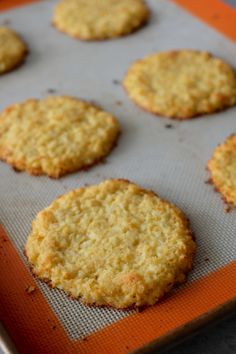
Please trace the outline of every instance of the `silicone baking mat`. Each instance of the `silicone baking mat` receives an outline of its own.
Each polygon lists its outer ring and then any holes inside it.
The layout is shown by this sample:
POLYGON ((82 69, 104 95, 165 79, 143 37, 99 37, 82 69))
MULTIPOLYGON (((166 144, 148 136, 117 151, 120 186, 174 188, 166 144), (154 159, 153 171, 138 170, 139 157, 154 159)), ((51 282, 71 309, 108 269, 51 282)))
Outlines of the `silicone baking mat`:
POLYGON ((121 81, 129 65, 135 60, 153 52, 171 49, 190 48, 210 51, 236 67, 236 11, 223 1, 209 0, 207 6, 203 0, 196 1, 178 0, 174 1, 160 0, 147 0, 151 13, 150 23, 132 35, 114 40, 87 43, 72 39, 56 31, 50 24, 55 1, 29 1, 1 0, 0 5, 0 25, 8 25, 18 31, 28 44, 30 51, 25 64, 17 70, 0 77, 0 110, 10 104, 32 97, 40 98, 52 94, 66 94, 97 102, 100 106, 116 115, 122 125, 122 135, 116 148, 107 159, 105 164, 100 164, 85 172, 78 172, 55 181, 46 177, 33 177, 23 173, 17 173, 5 163, 0 162, 0 221, 2 225, 0 235, 0 311, 1 319, 20 353, 125 353, 130 352, 156 339, 160 340, 172 332, 236 298, 236 212, 225 213, 225 206, 220 197, 206 182, 209 176, 204 168, 215 146, 236 130, 236 107, 223 112, 184 122, 173 121, 143 112, 129 100, 121 85, 121 81), (22 251, 33 220, 36 214, 58 196, 73 188, 88 184, 98 183, 106 178, 126 178, 156 192, 162 197, 178 205, 188 216, 195 234, 198 247, 194 268, 188 282, 159 303, 141 312, 90 308, 69 299, 60 291, 51 289, 31 276, 22 251), (35 291, 27 291, 31 286, 36 287, 35 291))

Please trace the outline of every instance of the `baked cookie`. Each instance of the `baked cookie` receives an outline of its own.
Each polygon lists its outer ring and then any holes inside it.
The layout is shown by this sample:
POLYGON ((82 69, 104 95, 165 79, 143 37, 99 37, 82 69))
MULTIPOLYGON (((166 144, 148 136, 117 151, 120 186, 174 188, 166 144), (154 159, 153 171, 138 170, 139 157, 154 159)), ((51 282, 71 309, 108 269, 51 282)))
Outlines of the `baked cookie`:
POLYGON ((224 199, 229 205, 236 206, 236 133, 227 138, 225 142, 217 146, 213 153, 212 157, 208 163, 208 168, 210 172, 211 176, 210 180, 213 184, 215 186, 216 190, 220 192, 224 199))
POLYGON ((85 40, 96 40, 105 39, 122 36, 134 31, 144 24, 147 20, 149 15, 148 9, 143 0, 91 0, 62 0, 56 5, 53 18, 53 23, 57 29, 73 37, 85 40))
POLYGON ((236 104, 236 75, 232 68, 221 60, 206 52, 195 51, 191 50, 174 51, 162 52, 150 55, 134 63, 128 71, 124 80, 124 86, 128 93, 131 99, 135 101, 138 105, 152 113, 176 119, 186 119, 205 114, 221 110, 225 108, 236 104))
POLYGON ((29 173, 35 175, 40 175, 44 174, 56 178, 70 172, 80 170, 97 162, 107 155, 116 142, 120 130, 118 122, 112 115, 89 103, 75 98, 63 96, 57 97, 49 97, 41 100, 31 99, 19 104, 15 104, 5 109, 0 115, 0 158, 6 161, 18 170, 25 170, 29 173))
POLYGON ((176 284, 184 282, 187 274, 191 270, 195 247, 187 219, 181 211, 171 204, 161 199, 151 191, 147 191, 128 181, 119 180, 107 180, 98 185, 78 189, 70 192, 57 199, 48 207, 39 213, 33 222, 32 231, 28 238, 25 249, 28 260, 35 275, 48 282, 52 286, 63 290, 74 298, 80 298, 83 303, 91 305, 124 308, 154 304, 176 284))
POLYGON ((19 65, 24 59, 26 55, 27 51, 26 45, 25 44, 19 36, 12 30, 8 28, 4 27, 0 27, 0 74, 2 74, 8 71, 9 71, 19 65))

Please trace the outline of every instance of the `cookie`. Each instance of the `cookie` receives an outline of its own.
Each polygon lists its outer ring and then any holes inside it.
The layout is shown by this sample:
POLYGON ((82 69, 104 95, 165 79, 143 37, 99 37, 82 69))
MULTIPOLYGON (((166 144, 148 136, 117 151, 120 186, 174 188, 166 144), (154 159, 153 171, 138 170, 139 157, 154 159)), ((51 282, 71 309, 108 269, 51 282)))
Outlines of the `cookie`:
POLYGON ((51 177, 57 178, 67 173, 79 170, 91 165, 97 162, 107 155, 116 142, 120 130, 118 122, 112 115, 89 103, 75 98, 63 96, 45 98, 41 100, 31 99, 19 104, 15 104, 5 109, 0 115, 0 158, 13 166, 16 170, 24 170, 33 175, 40 175, 45 174, 51 177))
POLYGON ((236 76, 234 71, 228 64, 206 52, 187 50, 181 50, 177 51, 172 51, 162 52, 150 55, 136 62, 131 66, 126 75, 123 82, 124 86, 132 100, 136 102, 139 106, 155 114, 171 118, 184 120, 197 116, 214 112, 219 111, 236 104, 236 76))
POLYGON ((224 199, 228 204, 232 206, 236 206, 236 133, 227 138, 225 142, 217 146, 213 153, 211 158, 208 163, 208 168, 210 172, 211 176, 210 180, 215 187, 216 190, 220 192, 224 199))
POLYGON ((56 6, 54 11, 53 22, 54 26, 59 30, 73 37, 85 40, 98 40, 112 38, 122 36, 130 33, 136 30, 147 21, 149 14, 148 9, 143 0, 91 0, 61 0, 56 6))
POLYGON ((0 27, 0 74, 2 74, 11 70, 21 64, 25 57, 27 52, 27 49, 25 44, 19 36, 12 30, 8 28, 4 27, 0 27))
POLYGON ((70 192, 57 199, 48 207, 38 214, 32 225, 32 231, 26 243, 25 252, 34 274, 47 282, 52 286, 63 290, 73 298, 79 298, 83 303, 96 306, 111 306, 117 308, 127 308, 154 304, 176 284, 184 282, 187 274, 191 270, 195 247, 188 221, 182 212, 173 205, 161 199, 151 191, 147 191, 128 181, 118 180, 106 180, 98 185, 77 189, 70 192))

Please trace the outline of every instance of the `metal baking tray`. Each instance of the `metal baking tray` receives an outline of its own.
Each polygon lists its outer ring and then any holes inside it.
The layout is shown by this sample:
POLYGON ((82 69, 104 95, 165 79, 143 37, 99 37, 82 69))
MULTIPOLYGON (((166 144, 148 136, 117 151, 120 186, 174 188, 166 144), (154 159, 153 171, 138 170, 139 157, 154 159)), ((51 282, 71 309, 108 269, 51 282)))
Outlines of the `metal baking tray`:
POLYGON ((106 110, 112 112, 120 121, 122 132, 118 145, 103 164, 95 166, 88 171, 75 173, 54 181, 46 177, 33 177, 23 173, 17 173, 5 163, 0 162, 0 218, 2 226, 0 234, 0 310, 1 320, 20 353, 125 353, 137 350, 144 346, 143 353, 164 345, 186 335, 236 306, 236 240, 235 236, 236 224, 235 211, 226 214, 225 206, 220 197, 207 182, 208 176, 205 166, 215 146, 236 130, 236 108, 184 122, 170 120, 144 112, 130 101, 121 85, 125 73, 132 62, 150 53, 171 49, 190 48, 210 51, 236 67, 236 47, 229 29, 225 29, 223 34, 203 22, 192 14, 178 4, 184 5, 187 1, 147 0, 152 15, 148 25, 131 35, 119 39, 95 42, 80 42, 58 32, 51 26, 52 11, 56 1, 18 1, 11 0, 0 3, 0 24, 8 24, 22 35, 29 47, 29 54, 25 63, 19 69, 0 77, 0 109, 29 98, 40 98, 52 94, 66 94, 96 102, 106 110), (175 203, 188 215, 198 246, 194 268, 187 283, 158 304, 141 312, 91 308, 69 299, 59 290, 52 290, 31 276, 22 251, 33 220, 36 214, 58 196, 73 188, 88 184, 95 184, 106 178, 126 178, 156 192, 163 198, 175 203), (32 293, 27 292, 29 285, 36 288, 32 293), (11 4, 16 7, 6 10, 11 4))

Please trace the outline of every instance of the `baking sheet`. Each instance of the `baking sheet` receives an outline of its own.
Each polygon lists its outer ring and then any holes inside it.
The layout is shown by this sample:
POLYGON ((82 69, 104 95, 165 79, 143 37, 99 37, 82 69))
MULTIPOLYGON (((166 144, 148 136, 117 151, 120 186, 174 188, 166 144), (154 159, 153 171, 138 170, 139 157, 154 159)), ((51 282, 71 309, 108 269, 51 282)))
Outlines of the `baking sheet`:
MULTIPOLYGON (((190 15, 172 2, 164 0, 147 0, 151 10, 151 19, 149 24, 139 31, 129 36, 114 40, 88 43, 77 41, 58 32, 50 25, 52 10, 56 0, 39 2, 9 11, 0 14, 0 24, 7 22, 23 36, 29 47, 30 53, 25 64, 17 70, 1 77, 0 84, 0 110, 12 103, 19 102, 31 97, 39 98, 47 96, 52 89, 58 94, 71 95, 96 102, 106 110, 112 112, 118 119, 122 127, 122 134, 117 147, 109 156, 106 163, 94 167, 88 171, 75 173, 58 180, 52 180, 46 177, 33 177, 23 173, 17 173, 4 163, 0 162, 0 220, 24 261, 23 248, 33 220, 36 214, 59 195, 85 184, 95 184, 106 178, 126 178, 158 193, 161 197, 174 203, 182 209, 188 216, 195 234, 198 247, 194 270, 189 278, 190 282, 199 278, 223 266, 236 259, 236 224, 235 211, 227 213, 219 195, 214 192, 212 187, 204 183, 208 178, 205 166, 215 146, 236 130, 236 108, 232 108, 227 111, 184 122, 177 122, 143 112, 129 100, 120 83, 130 64, 135 60, 153 52, 170 49, 189 48, 207 50, 224 59, 236 68, 236 47, 234 43, 190 15), (167 128, 165 124, 171 124, 172 128, 167 128)), ((70 300, 60 291, 48 289, 46 285, 38 282, 39 287, 71 339, 78 340, 118 320, 131 315, 134 311, 125 312, 108 309, 94 309, 70 300)))

